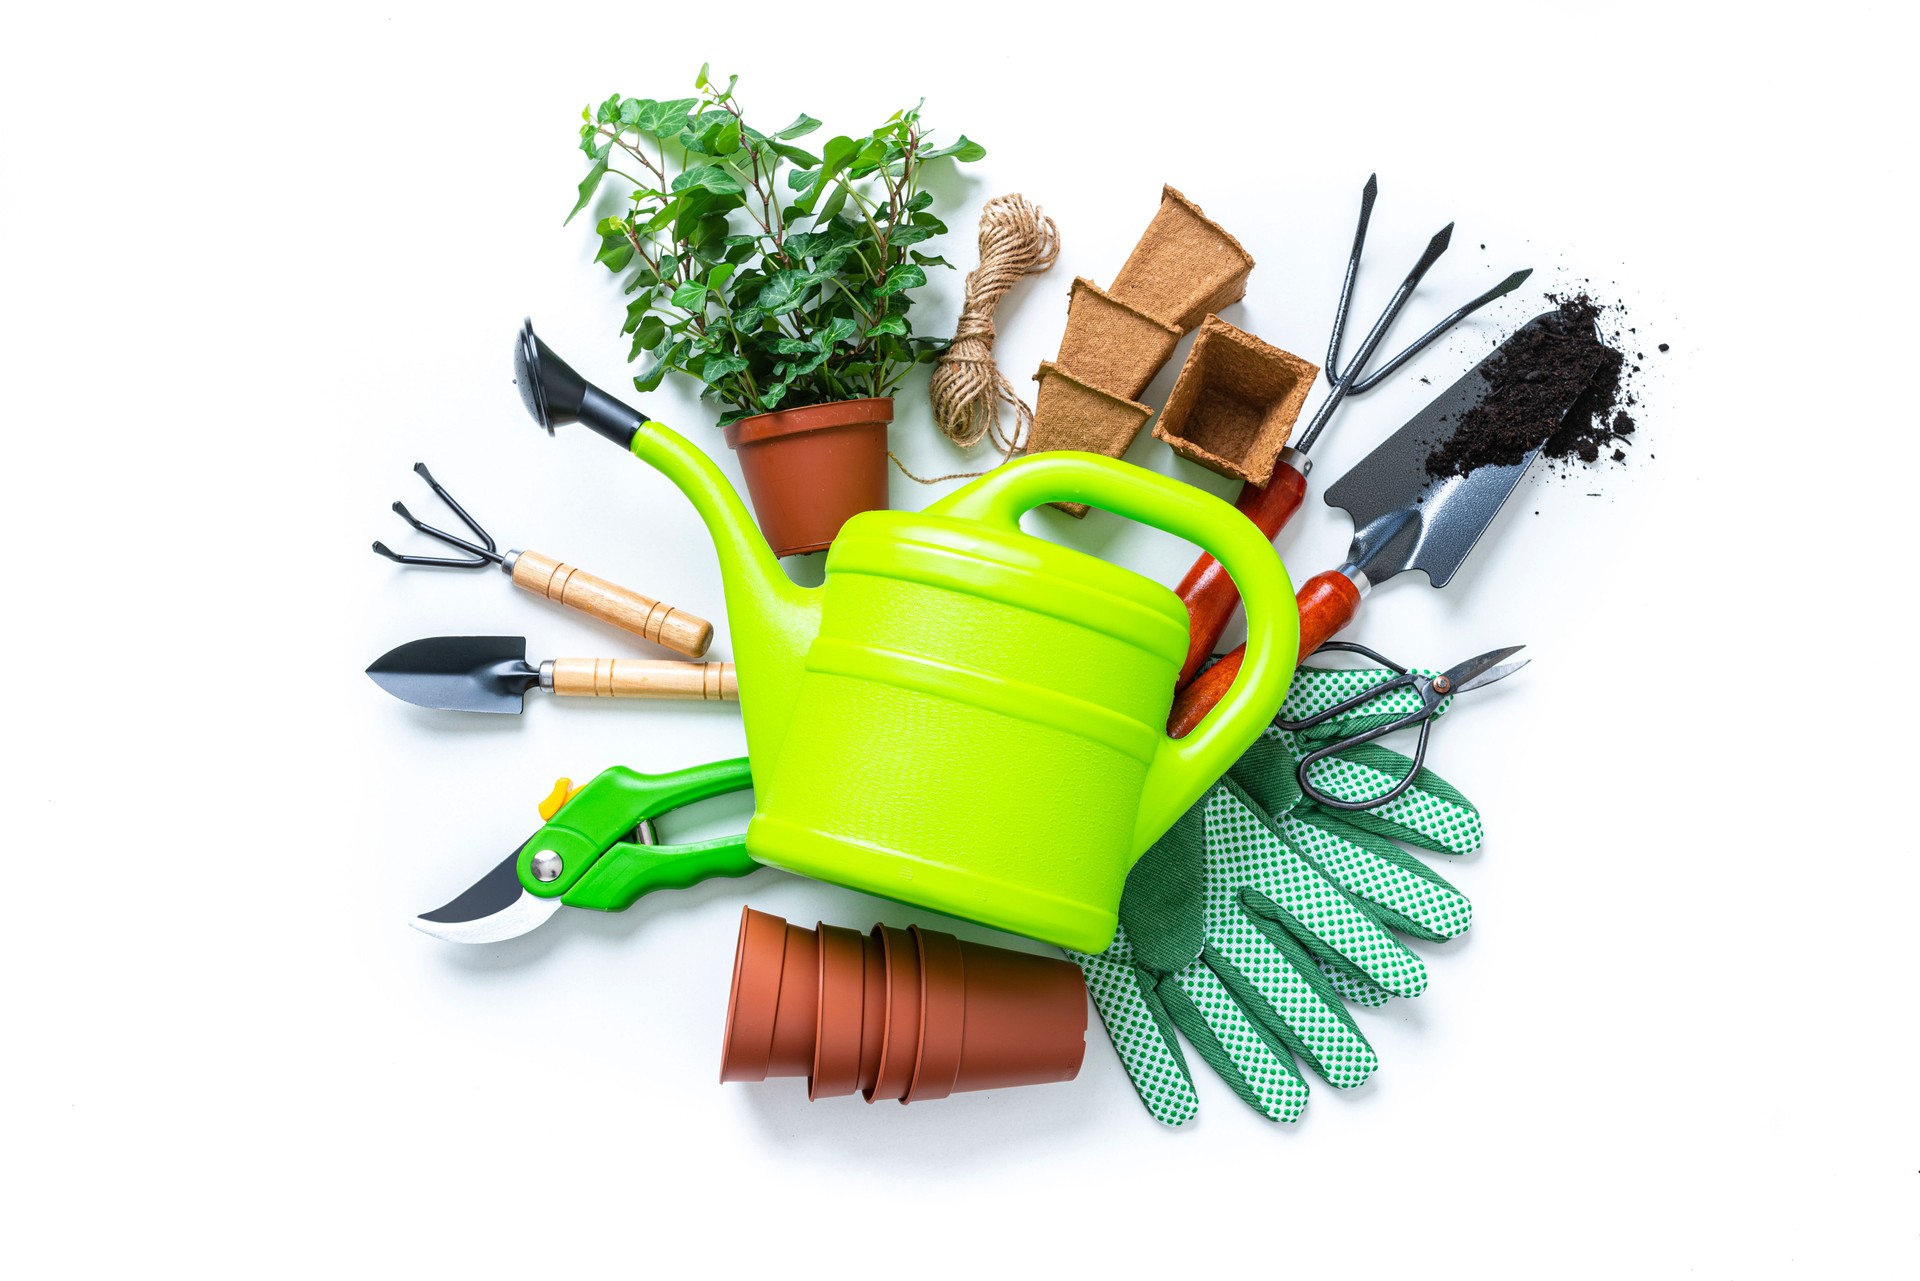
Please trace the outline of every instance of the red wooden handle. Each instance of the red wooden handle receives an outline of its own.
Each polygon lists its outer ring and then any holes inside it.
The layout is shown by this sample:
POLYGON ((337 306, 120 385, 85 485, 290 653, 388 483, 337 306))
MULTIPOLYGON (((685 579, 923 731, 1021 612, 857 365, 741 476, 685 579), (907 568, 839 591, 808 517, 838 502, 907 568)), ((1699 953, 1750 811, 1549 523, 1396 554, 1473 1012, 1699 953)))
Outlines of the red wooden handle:
MULTIPOLYGON (((1202 553, 1175 590, 1187 608, 1190 616, 1190 648, 1175 688, 1185 687, 1218 643, 1240 599, 1235 585, 1215 557, 1202 553)), ((1266 487, 1245 484, 1235 505, 1271 540, 1301 506, 1305 494, 1306 476, 1287 462, 1278 462, 1266 487)))
MULTIPOLYGON (((1326 571, 1309 580, 1297 593, 1300 622, 1299 658, 1305 659, 1353 619, 1362 599, 1358 588, 1347 576, 1337 571, 1326 571)), ((1169 719, 1168 733, 1178 739, 1189 734, 1223 697, 1241 668, 1245 646, 1233 650, 1176 696, 1169 719)))

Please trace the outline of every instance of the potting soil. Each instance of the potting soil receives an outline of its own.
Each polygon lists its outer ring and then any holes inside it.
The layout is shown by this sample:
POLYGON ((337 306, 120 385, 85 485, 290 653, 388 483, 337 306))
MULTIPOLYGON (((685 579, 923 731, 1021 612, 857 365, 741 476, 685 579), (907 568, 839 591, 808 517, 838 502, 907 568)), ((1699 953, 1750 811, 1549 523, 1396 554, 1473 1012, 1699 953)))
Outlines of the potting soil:
POLYGON ((1623 463, 1637 425, 1628 408, 1637 402, 1627 382, 1639 369, 1619 346, 1602 335, 1598 324, 1605 309, 1589 295, 1582 293, 1555 300, 1569 338, 1538 330, 1519 334, 1482 368, 1493 389, 1486 399, 1461 415, 1450 438, 1435 442, 1425 465, 1429 476, 1464 475, 1482 466, 1516 464, 1544 442, 1543 456, 1565 469, 1606 459, 1623 463), (1584 381, 1585 386, 1563 417, 1556 414, 1584 381), (1598 372, 1588 375, 1598 357, 1598 372))

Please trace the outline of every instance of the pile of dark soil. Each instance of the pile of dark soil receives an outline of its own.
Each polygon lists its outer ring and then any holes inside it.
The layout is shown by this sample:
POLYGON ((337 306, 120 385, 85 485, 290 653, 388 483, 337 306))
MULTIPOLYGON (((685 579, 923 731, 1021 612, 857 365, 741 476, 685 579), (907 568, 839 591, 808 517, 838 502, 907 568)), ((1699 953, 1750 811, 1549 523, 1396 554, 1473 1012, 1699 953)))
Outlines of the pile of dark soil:
POLYGON ((1491 386, 1486 399, 1461 415, 1450 438, 1435 443, 1425 466, 1431 476, 1464 475, 1482 466, 1516 464, 1544 442, 1543 456, 1563 464, 1625 461, 1623 448, 1638 425, 1628 408, 1636 402, 1625 381, 1640 368, 1629 364, 1625 353, 1602 336, 1600 322, 1604 307, 1584 293, 1556 301, 1559 312, 1543 327, 1516 335, 1482 369, 1491 386), (1572 400, 1573 408, 1561 416, 1560 409, 1572 400))

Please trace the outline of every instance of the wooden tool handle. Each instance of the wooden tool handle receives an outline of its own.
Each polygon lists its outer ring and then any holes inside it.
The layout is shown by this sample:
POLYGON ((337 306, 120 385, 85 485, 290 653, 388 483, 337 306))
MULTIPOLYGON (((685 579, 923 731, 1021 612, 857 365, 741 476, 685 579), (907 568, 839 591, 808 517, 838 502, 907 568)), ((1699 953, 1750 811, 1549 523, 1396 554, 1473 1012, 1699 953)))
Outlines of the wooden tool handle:
POLYGON ((677 700, 738 701, 738 689, 732 662, 681 662, 666 660, 559 658, 552 660, 553 692, 559 695, 677 700))
POLYGON ((698 659, 707 651, 713 637, 712 625, 699 617, 631 591, 532 550, 517 552, 512 574, 514 584, 640 636, 673 651, 698 659))
MULTIPOLYGON (((1218 643, 1240 600, 1238 590, 1216 558, 1203 552, 1176 589, 1190 616, 1190 647, 1175 688, 1185 688, 1218 643)), ((1287 462, 1278 462, 1266 487, 1244 485, 1235 505, 1271 540, 1301 506, 1306 488, 1306 476, 1287 462)))
MULTIPOLYGON (((1326 571, 1309 580, 1297 593, 1300 622, 1299 659, 1305 659, 1353 619, 1362 600, 1358 586, 1340 571, 1326 571)), ((1244 644, 1229 653, 1176 696, 1169 719, 1168 733, 1177 738, 1186 736, 1224 696, 1242 666, 1244 644)))

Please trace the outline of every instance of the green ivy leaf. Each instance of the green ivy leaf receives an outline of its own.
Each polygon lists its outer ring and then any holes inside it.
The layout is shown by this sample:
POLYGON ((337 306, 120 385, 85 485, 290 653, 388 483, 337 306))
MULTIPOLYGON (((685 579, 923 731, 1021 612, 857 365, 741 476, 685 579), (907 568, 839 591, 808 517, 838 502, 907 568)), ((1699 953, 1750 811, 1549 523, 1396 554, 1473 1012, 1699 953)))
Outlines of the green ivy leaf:
POLYGON ((709 290, 719 290, 726 281, 733 276, 736 270, 736 266, 729 263, 722 263, 713 267, 706 278, 706 285, 709 290))
POLYGON ((691 313, 701 312, 704 308, 709 287, 698 281, 689 281, 676 288, 671 297, 673 305, 691 313))
POLYGON ((929 161, 953 155, 957 162, 973 162, 983 158, 987 154, 984 147, 970 140, 962 133, 955 143, 932 151, 921 153, 921 161, 929 161))
POLYGON ((633 245, 623 236, 605 239, 600 250, 596 255, 595 261, 606 265, 610 272, 618 274, 628 266, 634 255, 633 245))
POLYGON ((928 191, 921 191, 908 202, 907 208, 909 212, 917 212, 927 209, 933 202, 933 194, 928 191))
POLYGON ((738 119, 729 122, 718 133, 713 149, 714 154, 722 156, 731 155, 739 150, 741 141, 741 129, 738 119))
POLYGON ((788 313, 796 308, 813 281, 810 274, 796 270, 782 270, 771 273, 755 301, 755 306, 768 315, 776 316, 788 313))
POLYGON ((577 187, 578 199, 563 222, 563 226, 567 224, 590 203, 608 170, 608 152, 611 146, 610 142, 599 147, 589 171, 577 187))
POLYGON ((844 181, 835 186, 833 194, 829 196, 817 215, 816 220, 821 223, 830 222, 838 215, 847 202, 849 189, 844 181))
POLYGON ((705 89, 709 82, 709 63, 703 62, 694 82, 696 88, 705 89))
POLYGON ((701 379, 711 387, 724 378, 747 369, 750 364, 744 357, 723 354, 708 357, 702 366, 700 372, 701 379))
POLYGON ((657 102, 651 112, 643 112, 637 126, 657 139, 676 135, 686 128, 688 115, 698 103, 696 97, 657 102))
POLYGON ((791 124, 776 132, 773 136, 778 139, 787 140, 807 135, 821 127, 820 121, 802 112, 791 124))
POLYGON ((924 285, 927 279, 924 271, 916 264, 901 264, 889 270, 880 286, 875 292, 876 297, 887 297, 907 289, 914 288, 924 285))
POLYGON ((909 333, 909 327, 904 317, 896 315, 888 315, 872 326, 867 332, 869 337, 884 335, 899 335, 904 336, 909 333))
POLYGON ((914 262, 924 267, 930 266, 953 267, 943 256, 924 254, 916 250, 911 250, 910 256, 914 262))
MULTIPOLYGON (((810 169, 817 168, 821 162, 820 158, 800 148, 783 143, 775 142, 770 144, 772 148, 779 156, 796 165, 810 169)), ((796 174, 811 181, 811 174, 798 174, 798 170, 789 173, 790 184, 796 174)))
POLYGON ((720 196, 739 195, 744 191, 739 180, 725 168, 715 165, 698 165, 679 174, 672 182, 671 189, 677 193, 691 189, 703 190, 720 196))

